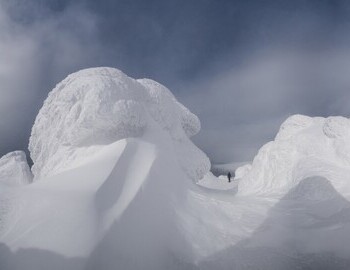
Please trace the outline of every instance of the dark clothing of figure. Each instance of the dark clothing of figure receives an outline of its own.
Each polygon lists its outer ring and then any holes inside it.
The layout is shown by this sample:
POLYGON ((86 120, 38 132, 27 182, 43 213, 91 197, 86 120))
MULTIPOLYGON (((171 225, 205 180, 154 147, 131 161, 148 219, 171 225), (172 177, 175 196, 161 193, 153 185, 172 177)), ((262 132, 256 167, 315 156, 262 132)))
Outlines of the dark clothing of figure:
POLYGON ((231 182, 231 173, 229 172, 227 176, 228 178, 228 182, 231 182))

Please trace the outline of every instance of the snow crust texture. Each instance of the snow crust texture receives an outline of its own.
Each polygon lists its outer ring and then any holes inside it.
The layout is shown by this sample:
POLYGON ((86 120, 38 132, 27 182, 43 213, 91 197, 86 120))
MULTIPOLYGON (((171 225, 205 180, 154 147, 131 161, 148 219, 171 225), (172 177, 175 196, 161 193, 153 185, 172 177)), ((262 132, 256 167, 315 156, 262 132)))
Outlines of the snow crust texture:
POLYGON ((22 151, 15 151, 7 154, 0 158, 0 183, 12 186, 24 185, 32 182, 33 176, 27 162, 25 153, 22 151))
MULTIPOLYGON (((82 70, 68 76, 53 89, 46 100, 35 121, 30 139, 29 146, 31 157, 34 162, 32 169, 35 179, 37 179, 57 173, 65 169, 64 163, 68 156, 72 156, 72 149, 87 147, 94 145, 106 145, 125 138, 134 137, 142 137, 147 129, 154 129, 155 125, 167 132, 176 144, 186 144, 190 143, 188 138, 199 132, 200 128, 200 120, 180 103, 176 99, 166 87, 150 79, 144 79, 136 80, 129 77, 119 70, 112 68, 101 67, 82 70)), ((183 164, 185 170, 189 172, 192 179, 200 179, 210 168, 209 159, 198 149, 192 147, 197 159, 197 167, 193 169, 193 162, 187 166, 183 164)))
POLYGON ((342 192, 343 194, 349 191, 349 185, 346 179, 347 173, 340 173, 350 169, 350 120, 344 117, 330 117, 326 118, 318 117, 314 118, 302 115, 295 115, 290 117, 282 124, 278 133, 274 141, 268 143, 261 148, 252 163, 251 167, 247 166, 238 168, 236 174, 241 180, 239 190, 239 194, 255 193, 272 194, 284 194, 299 184, 299 182, 308 177, 317 176, 327 178, 337 190, 342 192))

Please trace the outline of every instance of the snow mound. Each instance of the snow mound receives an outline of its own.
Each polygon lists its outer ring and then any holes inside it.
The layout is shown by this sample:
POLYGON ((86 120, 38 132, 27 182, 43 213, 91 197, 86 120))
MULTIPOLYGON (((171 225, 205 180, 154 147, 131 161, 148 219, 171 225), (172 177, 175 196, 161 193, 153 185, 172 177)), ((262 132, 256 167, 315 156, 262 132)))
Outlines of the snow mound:
POLYGON ((187 139, 197 133, 200 129, 199 119, 180 103, 176 99, 166 87, 154 81, 147 79, 136 80, 129 77, 119 70, 112 68, 101 67, 82 70, 70 75, 57 85, 50 93, 38 115, 33 126, 29 144, 30 155, 34 163, 32 170, 36 179, 56 174, 68 168, 67 160, 77 148, 85 148, 97 145, 106 145, 125 138, 136 137, 142 137, 147 129, 160 128, 169 134, 175 144, 186 145, 186 147, 178 147, 184 149, 191 145, 188 151, 190 157, 196 158, 196 162, 189 164, 182 164, 193 180, 198 180, 208 172, 210 165, 208 158, 187 139))
POLYGON ((25 153, 22 151, 15 151, 7 154, 0 158, 0 183, 12 186, 24 185, 32 182, 33 176, 31 172, 27 162, 25 153))
POLYGON ((326 118, 318 117, 313 118, 301 115, 295 115, 288 118, 282 125, 274 141, 268 143, 260 149, 250 168, 246 166, 237 169, 236 173, 241 178, 239 189, 240 194, 256 193, 271 194, 271 193, 283 195, 298 184, 302 180, 306 178, 315 176, 324 177, 329 180, 336 189, 343 194, 350 191, 349 179, 345 179, 346 175, 350 175, 350 120, 343 117, 330 117, 326 118))
MULTIPOLYGON (((113 68, 94 68, 80 71, 70 75, 55 87, 46 100, 35 121, 30 140, 29 147, 33 162, 34 183, 21 188, 1 190, 0 220, 5 216, 7 221, 0 224, 0 241, 13 252, 41 250, 69 258, 79 258, 88 264, 90 269, 110 269, 102 266, 109 262, 112 268, 129 269, 171 269, 166 265, 174 260, 190 261, 191 245, 182 232, 182 224, 177 221, 178 216, 185 211, 190 189, 201 189, 195 183, 209 173, 210 163, 206 155, 191 142, 190 138, 200 130, 200 123, 197 117, 181 104, 176 99, 166 87, 149 79, 136 80, 113 68)), ((46 265, 51 264, 50 259, 44 255, 35 261, 46 265)), ((11 263, 27 265, 27 259, 9 259, 11 263)), ((57 269, 82 269, 75 266, 63 267, 60 259, 57 269)), ((29 269, 39 269, 43 267, 25 266, 29 269)), ((7 263, 0 261, 0 269, 7 263)))
MULTIPOLYGON (((118 70, 109 68, 97 68, 80 71, 67 77, 51 92, 35 122, 30 140, 30 149, 34 162, 33 170, 37 181, 31 184, 14 188, 0 188, 0 270, 27 269, 68 269, 72 270, 109 269, 135 270, 140 269, 283 269, 285 260, 299 260, 298 254, 314 253, 322 257, 325 252, 335 252, 337 256, 350 258, 349 235, 350 162, 349 153, 349 120, 341 117, 315 118, 297 115, 286 120, 274 141, 263 146, 251 164, 236 169, 236 180, 229 184, 225 176, 216 178, 209 171, 210 164, 206 155, 191 142, 190 137, 200 131, 199 119, 176 100, 167 88, 151 80, 134 80, 118 70), (284 197, 271 196, 278 193, 284 197)), ((23 184, 32 180, 23 152, 14 152, 0 159, 0 172, 8 172, 1 180, 11 181, 11 174, 25 174, 23 184)), ((287 269, 307 268, 305 261, 287 269)))

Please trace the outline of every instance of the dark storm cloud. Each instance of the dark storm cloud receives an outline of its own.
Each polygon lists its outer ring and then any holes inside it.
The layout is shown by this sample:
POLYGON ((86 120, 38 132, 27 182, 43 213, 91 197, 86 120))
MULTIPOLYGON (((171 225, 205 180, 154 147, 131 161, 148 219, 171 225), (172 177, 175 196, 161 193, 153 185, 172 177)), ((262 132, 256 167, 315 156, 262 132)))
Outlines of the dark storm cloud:
POLYGON ((203 0, 199 1, 123 0, 107 0, 103 1, 87 0, 0 0, 0 83, 1 87, 0 112, 0 155, 15 149, 25 149, 35 116, 50 89, 68 74, 82 68, 94 66, 111 66, 119 68, 131 76, 152 78, 168 86, 183 103, 200 116, 203 128, 200 134, 195 137, 195 141, 216 162, 251 159, 262 144, 273 138, 283 120, 290 114, 299 113, 324 116, 339 114, 349 116, 350 110, 347 101, 350 97, 348 73, 350 69, 348 30, 350 19, 348 1, 305 0, 287 1, 225 1, 203 0))

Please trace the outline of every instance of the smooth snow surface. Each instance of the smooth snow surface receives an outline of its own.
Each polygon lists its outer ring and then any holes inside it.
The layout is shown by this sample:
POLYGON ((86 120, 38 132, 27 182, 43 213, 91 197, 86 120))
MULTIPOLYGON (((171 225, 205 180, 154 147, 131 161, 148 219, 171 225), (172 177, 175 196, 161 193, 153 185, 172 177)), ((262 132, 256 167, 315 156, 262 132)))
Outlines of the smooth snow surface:
POLYGON ((216 177, 209 172, 210 163, 206 155, 191 142, 190 137, 199 132, 200 123, 197 117, 175 99, 169 89, 149 79, 134 80, 118 70, 110 68, 95 68, 80 71, 68 76, 49 95, 34 124, 29 146, 33 162, 34 182, 30 184, 32 177, 22 152, 11 153, 0 159, 0 270, 91 270, 238 269, 288 270, 301 269, 349 269, 350 261, 350 120, 342 117, 314 118, 298 115, 290 117, 282 126, 274 141, 263 146, 252 163, 236 169, 235 179, 228 183, 226 176, 216 177))

